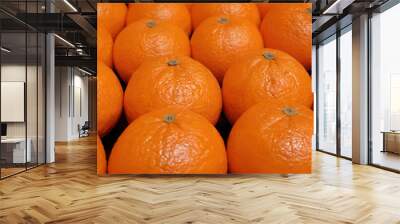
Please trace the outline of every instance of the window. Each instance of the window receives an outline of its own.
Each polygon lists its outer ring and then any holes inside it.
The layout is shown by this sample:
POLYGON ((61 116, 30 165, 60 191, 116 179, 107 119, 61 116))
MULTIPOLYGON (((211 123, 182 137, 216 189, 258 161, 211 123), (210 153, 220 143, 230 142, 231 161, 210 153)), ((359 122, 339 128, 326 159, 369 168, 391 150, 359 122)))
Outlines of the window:
POLYGON ((400 27, 397 25, 400 20, 400 4, 399 4, 379 14, 375 14, 371 19, 372 37, 371 49, 372 71, 371 69, 370 117, 371 123, 370 128, 370 136, 372 143, 370 158, 372 164, 396 170, 400 170, 400 103, 399 99, 400 93, 400 66, 398 54, 400 50, 400 27))
POLYGON ((340 38, 340 103, 340 154, 345 157, 352 158, 352 34, 351 25, 342 31, 340 38))
MULTIPOLYGON (((46 56, 45 51, 45 34, 33 28, 31 28, 22 22, 7 14, 0 12, 0 17, 9 22, 0 24, 0 80, 1 104, 0 108, 1 114, 1 128, 0 161, 0 178, 4 178, 37 166, 45 162, 45 60, 46 56)), ((44 1, 19 1, 18 5, 20 16, 22 16, 26 13, 40 13, 40 6, 44 4, 44 1)), ((0 6, 15 6, 16 2, 11 1, 5 2, 1 1, 0 6)))
POLYGON ((317 149, 332 153, 336 153, 336 105, 336 79, 337 75, 336 70, 336 36, 333 36, 323 43, 319 45, 318 50, 318 91, 317 103, 318 109, 318 142, 317 149))
POLYGON ((317 100, 318 106, 317 110, 318 116, 317 122, 318 126, 317 150, 339 155, 346 158, 352 158, 352 26, 350 25, 339 32, 340 36, 335 35, 320 43, 318 50, 318 60, 317 100))

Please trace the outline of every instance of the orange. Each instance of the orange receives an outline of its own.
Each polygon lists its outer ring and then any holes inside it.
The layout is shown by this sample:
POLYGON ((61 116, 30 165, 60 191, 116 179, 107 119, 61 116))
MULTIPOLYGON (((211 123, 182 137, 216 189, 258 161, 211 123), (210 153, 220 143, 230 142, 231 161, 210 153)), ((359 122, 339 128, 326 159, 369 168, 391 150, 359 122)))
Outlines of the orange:
POLYGON ((229 16, 233 16, 237 17, 242 20, 246 19, 258 26, 260 22, 260 17, 258 9, 256 4, 250 3, 199 3, 195 4, 192 4, 191 11, 193 28, 197 28, 201 23, 201 22, 210 17, 215 16, 219 16, 224 15, 229 16))
POLYGON ((257 3, 257 6, 259 10, 260 16, 262 18, 263 18, 269 9, 271 5, 271 3, 257 3))
POLYGON ((303 4, 305 3, 257 3, 257 7, 258 7, 260 13, 260 17, 263 18, 264 18, 265 14, 271 10, 276 10, 274 9, 280 8, 284 9, 289 10, 293 8, 295 9, 297 7, 291 7, 294 6, 303 4))
POLYGON ((286 4, 288 7, 281 7, 271 8, 265 16, 260 27, 261 32, 263 36, 265 47, 272 48, 284 51, 295 57, 308 71, 311 67, 312 35, 312 13, 311 4, 286 4))
POLYGON ((191 41, 192 51, 192 57, 207 66, 217 79, 222 82, 224 74, 231 64, 243 54, 249 51, 263 48, 262 38, 256 26, 249 21, 234 17, 221 16, 207 18, 193 33, 191 41))
POLYGON ((118 139, 113 148, 109 159, 108 170, 109 174, 220 174, 225 174, 227 170, 227 162, 223 139, 209 121, 202 116, 190 111, 174 107, 170 107, 150 112, 140 117, 131 123, 124 131, 118 139))
POLYGON ((233 127, 229 136, 227 146, 227 150, 229 169, 232 173, 311 173, 311 154, 312 150, 311 145, 313 129, 313 112, 307 107, 279 102, 266 101, 252 107, 240 117, 233 127))
POLYGON ((202 115, 214 124, 217 122, 222 108, 222 98, 219 84, 211 72, 203 65, 187 56, 171 56, 152 59, 144 62, 136 71, 129 82, 125 92, 124 103, 124 108, 126 116, 129 122, 133 121, 137 117, 150 111, 163 108, 169 106, 179 106, 183 108, 191 110, 202 115))
POLYGON ((111 35, 106 28, 100 25, 99 25, 97 33, 97 60, 100 61, 104 62, 108 67, 113 67, 112 58, 113 39, 111 35))
POLYGON ((181 3, 130 3, 128 12, 127 17, 127 25, 135 21, 143 19, 154 19, 160 21, 173 23, 183 29, 187 34, 191 34, 191 20, 189 11, 186 5, 181 3))
POLYGON ((113 38, 115 38, 120 31, 124 28, 127 11, 127 7, 125 3, 98 3, 97 6, 97 24, 105 26, 105 28, 109 31, 113 38))
POLYGON ((125 28, 117 37, 114 44, 113 55, 114 65, 116 68, 120 77, 127 83, 132 74, 144 60, 160 56, 175 55, 177 56, 182 55, 190 56, 190 44, 187 34, 181 29, 175 25, 168 23, 155 21, 157 20, 144 19, 132 23, 125 28))
POLYGON ((305 105, 310 108, 313 101, 311 86, 311 79, 309 75, 302 65, 294 58, 282 51, 271 49, 261 49, 243 56, 241 60, 230 67, 225 76, 222 89, 223 94, 224 110, 225 114, 230 122, 234 123, 242 113, 255 104, 265 100, 280 100, 286 103, 293 103, 305 105))
POLYGON ((97 174, 100 175, 105 175, 107 171, 107 163, 105 151, 101 140, 97 134, 97 174))
POLYGON ((188 8, 189 12, 191 11, 191 7, 192 7, 194 3, 184 3, 184 5, 188 8))
POLYGON ((98 135, 103 136, 110 132, 112 128, 116 125, 122 112, 123 100, 123 91, 119 81, 113 70, 108 67, 102 62, 98 62, 97 71, 97 121, 98 135))

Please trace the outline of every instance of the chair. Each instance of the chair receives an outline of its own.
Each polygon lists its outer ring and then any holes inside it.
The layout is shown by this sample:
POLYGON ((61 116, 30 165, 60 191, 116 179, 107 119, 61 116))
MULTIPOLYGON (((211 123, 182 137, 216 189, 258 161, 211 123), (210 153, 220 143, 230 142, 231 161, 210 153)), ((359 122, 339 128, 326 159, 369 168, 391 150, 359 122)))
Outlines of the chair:
POLYGON ((89 135, 90 126, 89 121, 85 121, 85 122, 81 127, 78 123, 78 128, 79 138, 84 137, 90 136, 89 135))

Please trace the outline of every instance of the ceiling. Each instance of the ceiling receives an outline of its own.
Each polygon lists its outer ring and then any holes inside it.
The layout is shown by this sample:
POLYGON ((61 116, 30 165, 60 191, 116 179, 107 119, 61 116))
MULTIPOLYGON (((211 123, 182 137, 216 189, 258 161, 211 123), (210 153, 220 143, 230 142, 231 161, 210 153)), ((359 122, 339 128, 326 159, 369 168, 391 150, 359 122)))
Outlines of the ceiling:
POLYGON ((43 44, 37 44, 37 39, 41 41, 44 37, 43 35, 37 38, 38 33, 49 32, 54 32, 59 36, 55 38, 55 45, 56 63, 67 64, 72 64, 68 62, 82 62, 82 67, 85 67, 95 72, 96 66, 96 0, 47 0, 47 5, 45 0, 0 0, 0 27, 2 31, 1 40, 1 45, 12 51, 10 52, 1 52, 3 61, 5 60, 15 63, 29 61, 34 59, 39 51, 44 47, 43 44), (72 44, 68 44, 62 39, 66 40, 72 44))
MULTIPOLYGON (((29 33, 25 39, 25 31, 53 32, 62 38, 55 38, 57 62, 61 64, 82 63, 82 66, 90 65, 91 69, 96 70, 96 2, 115 2, 119 0, 47 0, 47 5, 45 0, 0 0, 0 27, 3 33, 1 39, 2 45, 12 50, 7 58, 21 58, 28 53, 28 58, 37 51, 35 35, 29 33), (62 40, 66 40, 74 45, 74 47, 62 40), (27 50, 24 49, 26 44, 27 50)), ((289 2, 307 2, 313 4, 313 36, 314 40, 321 36, 340 19, 349 14, 355 15, 359 12, 377 5, 382 4, 388 0, 293 0, 289 2), (327 8, 331 8, 328 14, 324 14, 327 8)), ((281 0, 271 0, 268 2, 288 2, 281 0)))
POLYGON ((43 52, 45 47, 44 44, 44 35, 37 33, 28 33, 26 34, 21 32, 19 33, 2 33, 1 38, 1 42, 3 47, 11 51, 6 53, 7 52, 2 51, 2 62, 9 63, 25 63, 26 60, 28 64, 32 63, 36 64, 38 59, 37 57, 41 56, 40 52, 43 52))
MULTIPOLYGON (((12 9, 13 11, 38 13, 42 13, 46 12, 46 0, 2 0, 0 4, 1 7, 6 7, 12 9)), ((68 0, 68 2, 80 12, 96 12, 96 6, 97 0, 68 0)), ((73 12, 72 8, 68 6, 69 5, 62 0, 47 0, 47 1, 53 8, 54 12, 73 12)))

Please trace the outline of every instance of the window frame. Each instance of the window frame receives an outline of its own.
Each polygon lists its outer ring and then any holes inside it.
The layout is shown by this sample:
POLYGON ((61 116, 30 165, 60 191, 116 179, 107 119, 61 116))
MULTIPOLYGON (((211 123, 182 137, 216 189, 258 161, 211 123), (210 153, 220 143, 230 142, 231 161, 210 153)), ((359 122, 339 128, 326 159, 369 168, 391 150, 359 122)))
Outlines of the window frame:
POLYGON ((319 41, 316 45, 316 84, 315 82, 316 90, 315 108, 316 120, 316 151, 322 152, 327 154, 346 159, 347 160, 352 160, 352 158, 342 155, 341 144, 341 119, 340 115, 341 109, 340 111, 341 99, 340 93, 341 71, 341 66, 340 62, 341 58, 340 51, 340 42, 341 36, 348 32, 352 32, 352 23, 349 23, 344 27, 338 30, 333 34, 324 39, 319 41), (330 152, 321 148, 320 149, 319 136, 320 127, 319 122, 319 109, 318 105, 319 99, 319 84, 320 86, 319 79, 320 76, 319 71, 320 61, 320 57, 318 49, 319 49, 321 43, 325 42, 329 42, 331 41, 336 41, 336 62, 335 60, 336 66, 336 149, 335 153, 330 152))

